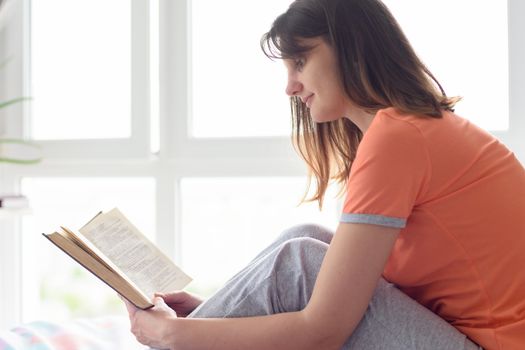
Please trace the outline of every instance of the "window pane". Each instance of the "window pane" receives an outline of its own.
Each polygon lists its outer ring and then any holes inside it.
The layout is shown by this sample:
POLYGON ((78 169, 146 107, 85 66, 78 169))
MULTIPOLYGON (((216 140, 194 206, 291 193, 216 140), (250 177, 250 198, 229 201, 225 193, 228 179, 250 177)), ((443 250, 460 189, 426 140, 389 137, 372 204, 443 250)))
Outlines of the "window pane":
POLYGON ((31 47, 32 65, 31 69, 32 89, 32 137, 39 139, 125 138, 131 136, 131 0, 94 0, 90 1, 68 0, 31 1, 31 47))
POLYGON ((117 206, 149 239, 154 239, 155 204, 154 206, 155 184, 152 178, 25 178, 22 184, 22 191, 31 199, 32 215, 24 216, 22 228, 23 260, 23 321, 27 322, 36 319, 64 320, 73 317, 83 317, 125 312, 121 302, 117 297, 116 293, 47 241, 40 233, 51 233, 61 225, 77 230, 101 210, 107 211, 117 206))
POLYGON ((420 57, 440 82, 449 96, 459 95, 465 98, 457 105, 456 112, 487 130, 508 130, 509 102, 508 30, 507 1, 461 1, 451 0, 427 1, 384 0, 385 4, 391 9, 420 57), (430 24, 429 19, 438 19, 434 24, 430 24))
POLYGON ((285 93, 286 74, 282 62, 269 60, 262 52, 259 44, 262 34, 268 31, 275 16, 285 10, 289 4, 290 0, 268 0, 262 1, 228 0, 223 1, 207 0, 192 0, 191 4, 192 8, 191 23, 192 53, 191 58, 192 70, 192 117, 190 135, 196 137, 227 137, 278 136, 290 134, 290 109, 288 99, 285 93))
POLYGON ((290 177, 286 178, 189 178, 182 180, 182 255, 183 268, 195 279, 188 288, 203 295, 209 295, 251 260, 286 228, 303 223, 317 223, 334 230, 339 220, 340 212, 333 188, 326 196, 326 202, 321 213, 316 203, 298 205, 305 188, 305 179, 290 177))

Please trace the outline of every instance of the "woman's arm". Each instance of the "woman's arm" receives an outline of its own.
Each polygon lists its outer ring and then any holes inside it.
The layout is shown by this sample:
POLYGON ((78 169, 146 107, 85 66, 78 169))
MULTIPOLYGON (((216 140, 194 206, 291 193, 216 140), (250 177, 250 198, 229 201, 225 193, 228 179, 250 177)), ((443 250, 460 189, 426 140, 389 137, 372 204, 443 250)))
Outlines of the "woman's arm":
POLYGON ((363 316, 400 230, 373 225, 341 223, 338 228, 324 259, 310 301, 303 311, 245 318, 205 319, 191 319, 177 318, 161 300, 154 310, 147 311, 133 310, 130 314, 132 330, 139 340, 150 345, 173 349, 226 349, 230 350, 237 349, 339 349, 351 334, 363 316))

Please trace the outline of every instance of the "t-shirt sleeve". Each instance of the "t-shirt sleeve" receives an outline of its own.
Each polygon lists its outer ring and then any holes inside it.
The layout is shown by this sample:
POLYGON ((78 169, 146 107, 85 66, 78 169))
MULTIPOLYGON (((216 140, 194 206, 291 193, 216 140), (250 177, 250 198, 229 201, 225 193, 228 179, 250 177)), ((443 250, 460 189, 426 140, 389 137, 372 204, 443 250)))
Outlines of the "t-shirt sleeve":
POLYGON ((373 224, 397 228, 404 228, 408 218, 414 207, 422 197, 428 185, 431 170, 427 148, 424 137, 418 128, 409 121, 401 120, 382 115, 376 115, 380 119, 373 122, 360 143, 347 184, 346 197, 340 222, 373 224))

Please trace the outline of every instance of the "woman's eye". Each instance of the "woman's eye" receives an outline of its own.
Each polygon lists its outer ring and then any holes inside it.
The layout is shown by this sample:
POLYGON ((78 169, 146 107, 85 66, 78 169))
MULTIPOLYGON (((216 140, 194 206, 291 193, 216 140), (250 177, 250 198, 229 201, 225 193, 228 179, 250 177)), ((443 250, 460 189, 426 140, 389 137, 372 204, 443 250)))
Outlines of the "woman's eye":
POLYGON ((305 64, 305 59, 303 58, 297 58, 299 59, 295 59, 294 65, 295 63, 295 68, 299 71, 301 71, 303 68, 305 64))

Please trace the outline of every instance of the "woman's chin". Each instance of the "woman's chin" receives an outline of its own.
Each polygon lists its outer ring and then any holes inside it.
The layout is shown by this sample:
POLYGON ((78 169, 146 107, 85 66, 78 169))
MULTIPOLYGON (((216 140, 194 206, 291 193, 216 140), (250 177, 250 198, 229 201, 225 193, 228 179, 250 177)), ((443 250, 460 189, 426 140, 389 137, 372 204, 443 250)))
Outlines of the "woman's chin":
POLYGON ((337 120, 341 118, 339 117, 329 116, 323 115, 319 115, 311 112, 310 110, 310 114, 312 118, 312 120, 316 123, 324 123, 337 120))

